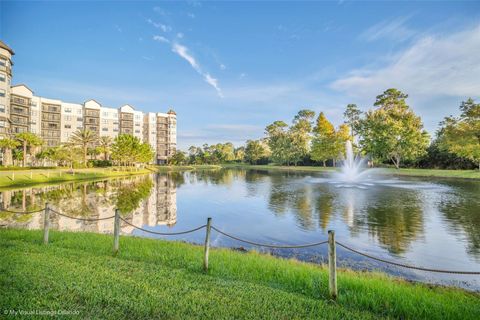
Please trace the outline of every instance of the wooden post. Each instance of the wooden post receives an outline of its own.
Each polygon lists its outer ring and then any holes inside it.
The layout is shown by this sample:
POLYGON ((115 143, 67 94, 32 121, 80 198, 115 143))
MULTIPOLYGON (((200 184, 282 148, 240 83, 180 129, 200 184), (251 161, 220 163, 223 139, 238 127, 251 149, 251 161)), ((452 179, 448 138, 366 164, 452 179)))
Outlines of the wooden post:
POLYGON ((210 216, 207 220, 206 233, 205 243, 204 258, 204 271, 207 272, 208 272, 208 266, 209 252, 210 242, 211 224, 211 219, 210 216))
POLYGON ((113 253, 115 256, 118 252, 119 250, 119 246, 120 226, 120 210, 118 209, 115 210, 114 227, 114 238, 113 253))
POLYGON ((49 232, 50 218, 49 220, 50 212, 49 204, 48 201, 45 205, 44 214, 44 232, 43 241, 45 245, 48 244, 49 238, 49 232))
POLYGON ((329 230, 328 233, 328 253, 329 275, 329 291, 331 299, 336 300, 337 296, 337 287, 336 264, 336 256, 335 237, 335 233, 333 230, 329 230))

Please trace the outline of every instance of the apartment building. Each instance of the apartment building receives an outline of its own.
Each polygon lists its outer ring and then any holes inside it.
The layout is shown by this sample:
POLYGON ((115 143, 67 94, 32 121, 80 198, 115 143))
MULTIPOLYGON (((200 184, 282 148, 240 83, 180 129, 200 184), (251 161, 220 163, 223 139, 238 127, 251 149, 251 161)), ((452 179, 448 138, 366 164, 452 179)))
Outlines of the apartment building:
POLYGON ((166 113, 145 113, 128 104, 115 108, 104 106, 95 100, 88 100, 81 104, 65 102, 60 100, 36 96, 32 90, 24 84, 11 86, 12 72, 12 62, 13 50, 0 40, 0 138, 11 136, 23 132, 31 132, 36 134, 44 140, 46 146, 55 146, 67 142, 75 131, 85 128, 95 132, 99 136, 108 136, 113 139, 119 134, 130 134, 151 145, 155 155, 155 163, 163 164, 176 152, 176 114, 172 109, 166 113))

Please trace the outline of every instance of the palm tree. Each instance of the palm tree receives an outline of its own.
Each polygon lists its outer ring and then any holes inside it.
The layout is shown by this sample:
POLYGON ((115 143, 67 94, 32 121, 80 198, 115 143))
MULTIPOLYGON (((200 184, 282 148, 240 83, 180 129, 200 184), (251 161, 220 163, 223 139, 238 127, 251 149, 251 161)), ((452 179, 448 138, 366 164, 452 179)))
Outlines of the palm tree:
POLYGON ((100 150, 103 152, 104 156, 104 160, 108 160, 108 153, 110 152, 110 148, 112 144, 112 138, 108 136, 102 136, 101 138, 100 136, 99 144, 100 150))
POLYGON ((38 146, 42 144, 44 144, 43 143, 42 139, 33 133, 27 132, 21 132, 23 133, 19 133, 15 136, 17 140, 18 140, 22 143, 23 147, 23 162, 22 166, 24 167, 26 166, 27 152, 27 147, 30 146, 38 146))
POLYGON ((2 138, 4 139, 0 139, 0 149, 3 149, 4 154, 3 163, 4 167, 12 164, 12 149, 13 149, 19 146, 19 142, 16 140, 8 138, 2 138))
POLYGON ((98 137, 96 133, 88 129, 80 129, 73 133, 69 140, 69 144, 72 146, 77 147, 81 147, 83 150, 83 160, 85 167, 87 164, 87 160, 88 148, 89 146, 94 144, 98 141, 98 137))

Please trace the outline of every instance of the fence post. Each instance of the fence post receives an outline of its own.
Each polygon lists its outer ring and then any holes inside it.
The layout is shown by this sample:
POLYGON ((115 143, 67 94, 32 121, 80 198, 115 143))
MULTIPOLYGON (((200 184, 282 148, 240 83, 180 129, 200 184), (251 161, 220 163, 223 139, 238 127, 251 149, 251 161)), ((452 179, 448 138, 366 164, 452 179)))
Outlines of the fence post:
POLYGON ((328 230, 328 253, 329 275, 329 292, 331 299, 336 300, 337 296, 337 287, 336 264, 336 255, 335 238, 335 234, 334 230, 328 230))
POLYGON ((49 232, 50 218, 49 220, 50 212, 49 204, 48 201, 45 205, 44 214, 44 230, 43 241, 45 245, 48 244, 49 238, 49 232))
POLYGON ((208 266, 209 252, 210 242, 211 224, 211 219, 210 216, 207 220, 206 231, 205 243, 204 258, 204 271, 207 272, 208 272, 208 266))
POLYGON ((119 245, 120 225, 120 211, 119 209, 115 209, 114 228, 114 237, 113 254, 115 255, 118 253, 119 249, 119 245))

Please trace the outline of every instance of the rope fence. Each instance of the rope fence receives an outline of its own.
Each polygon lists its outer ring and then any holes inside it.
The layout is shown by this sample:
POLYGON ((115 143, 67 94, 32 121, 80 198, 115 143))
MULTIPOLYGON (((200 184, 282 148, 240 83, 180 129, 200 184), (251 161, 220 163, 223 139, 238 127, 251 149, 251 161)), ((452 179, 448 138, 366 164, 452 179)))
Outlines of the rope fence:
POLYGON ((438 273, 466 275, 480 275, 480 271, 469 271, 449 270, 420 267, 383 259, 357 250, 353 248, 335 240, 335 234, 333 230, 328 230, 328 240, 311 243, 296 245, 288 245, 260 243, 241 238, 221 230, 211 224, 211 218, 207 218, 207 224, 191 229, 177 232, 160 232, 148 230, 133 224, 121 216, 119 209, 115 209, 115 215, 103 218, 82 218, 69 216, 50 208, 48 202, 45 208, 39 210, 31 211, 19 212, 7 210, 0 210, 3 212, 9 212, 19 214, 29 214, 44 211, 44 244, 48 244, 49 229, 50 221, 50 213, 56 214, 67 218, 85 221, 99 221, 103 220, 114 219, 114 242, 113 251, 115 256, 119 251, 120 221, 134 228, 151 234, 167 236, 188 234, 206 228, 204 259, 204 270, 208 273, 208 264, 210 244, 210 235, 212 229, 218 233, 234 240, 255 246, 271 248, 288 249, 306 248, 328 244, 329 287, 330 295, 332 299, 336 299, 337 295, 336 264, 336 244, 344 249, 364 257, 380 262, 404 268, 422 271, 438 273))
POLYGON ((282 245, 264 244, 251 241, 243 239, 237 237, 220 230, 213 226, 211 228, 221 234, 232 239, 242 242, 250 244, 256 246, 272 248, 289 249, 300 248, 304 248, 316 246, 328 243, 328 240, 312 243, 300 245, 282 245))

